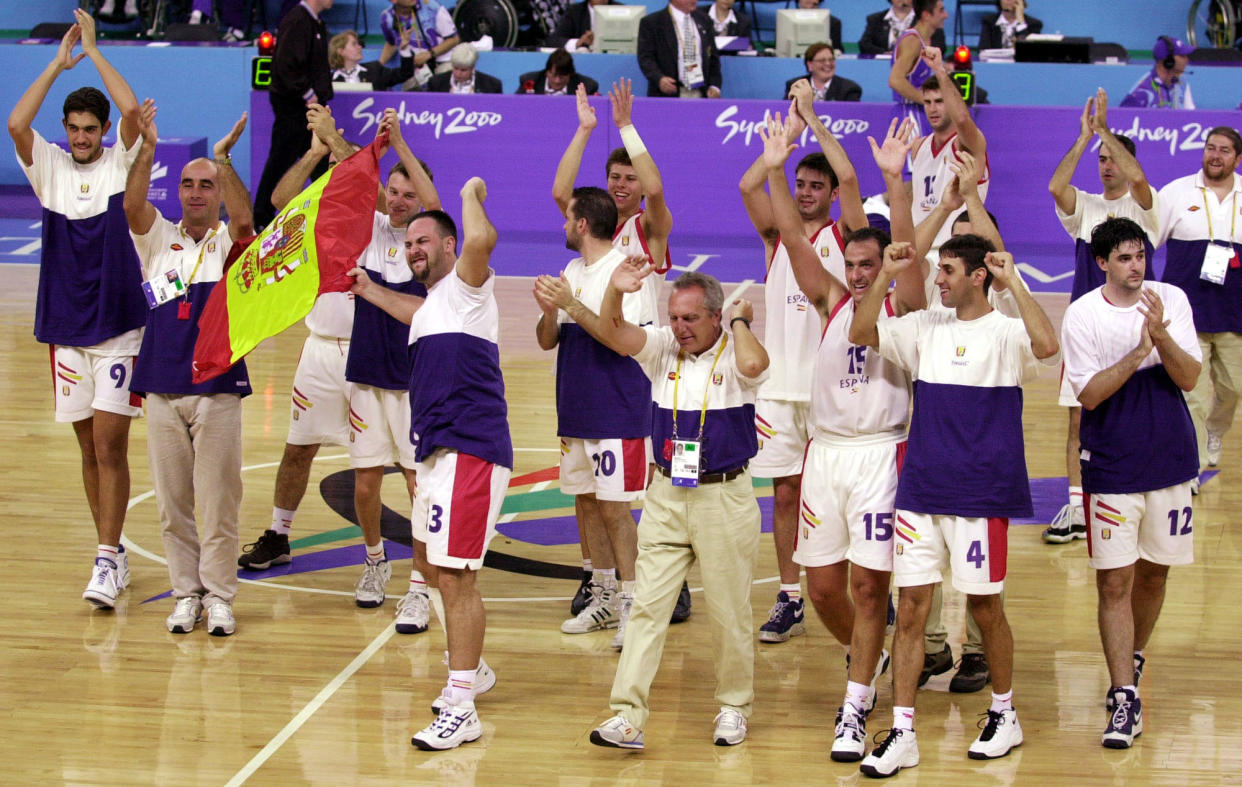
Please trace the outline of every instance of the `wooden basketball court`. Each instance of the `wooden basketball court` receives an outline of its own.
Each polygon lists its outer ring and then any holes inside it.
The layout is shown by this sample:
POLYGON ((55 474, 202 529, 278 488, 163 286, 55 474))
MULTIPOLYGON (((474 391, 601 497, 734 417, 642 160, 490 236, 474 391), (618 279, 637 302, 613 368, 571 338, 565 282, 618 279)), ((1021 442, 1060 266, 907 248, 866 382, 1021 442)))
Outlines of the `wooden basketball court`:
MULTIPOLYGON (((409 737, 431 720, 429 705, 445 681, 443 630, 438 623, 418 637, 393 634, 394 603, 405 592, 408 561, 397 561, 387 603, 374 611, 356 608, 351 600, 358 562, 242 585, 235 607, 239 631, 230 638, 168 634, 164 625, 169 585, 148 468, 145 421, 136 420, 131 435, 132 503, 125 528, 133 580, 114 612, 96 612, 80 599, 95 545, 72 429, 53 422, 47 348, 32 339, 35 266, 0 265, 0 339, 5 447, 0 459, 5 521, 0 567, 5 613, 0 619, 0 705, 7 708, 0 745, 9 780, 17 783, 252 784, 634 784, 859 783, 858 767, 829 761, 834 716, 844 690, 843 651, 808 612, 808 634, 779 645, 756 645, 756 700, 747 743, 730 748, 712 746, 713 692, 711 645, 700 595, 691 620, 670 630, 641 753, 593 747, 587 735, 604 718, 616 661, 609 632, 572 636, 559 633, 577 582, 487 568, 479 576, 489 615, 485 656, 498 675, 497 687, 477 701, 485 736, 454 751, 432 754, 413 749, 409 737)), ((1236 782, 1242 773, 1242 629, 1235 602, 1242 593, 1242 532, 1228 512, 1242 510, 1242 436, 1227 440, 1220 474, 1207 481, 1195 503, 1196 564, 1172 570, 1164 612, 1148 650, 1143 682, 1145 733, 1128 752, 1101 748, 1107 675, 1096 629, 1095 588, 1083 541, 1053 548, 1040 542, 1040 524, 1011 527, 1008 611, 1016 643, 1015 698, 1026 742, 1005 759, 982 763, 965 758, 989 694, 948 694, 948 674, 934 678, 917 699, 921 765, 896 777, 902 784, 1195 784, 1236 782)), ((534 345, 535 308, 529 279, 501 279, 502 345, 518 477, 557 466, 552 357, 534 345)), ((304 332, 300 325, 258 349, 248 361, 255 394, 244 402, 243 544, 253 540, 270 522, 272 487, 287 428, 289 388, 304 332)), ((313 554, 361 542, 319 494, 319 480, 349 467, 342 448, 324 447, 294 527, 294 570, 313 554)), ((1031 478, 1064 478, 1064 417, 1051 376, 1028 386, 1024 416, 1031 478)), ((545 546, 498 535, 492 549, 510 556, 577 567, 577 545, 545 546)), ((541 479, 511 489, 525 498, 515 522, 572 515, 541 479)), ((763 536, 752 604, 756 630, 765 619, 777 587, 770 535, 763 536)), ((963 599, 950 591, 945 614, 956 655, 962 634, 963 599)), ((892 693, 886 677, 869 732, 888 725, 892 693)), ((389 508, 408 514, 400 481, 390 479, 384 496, 389 508)), ((1058 324, 1066 296, 1040 296, 1058 324)), ((963 465, 945 475, 987 470, 963 465)), ((747 292, 763 309, 760 289, 747 292)))

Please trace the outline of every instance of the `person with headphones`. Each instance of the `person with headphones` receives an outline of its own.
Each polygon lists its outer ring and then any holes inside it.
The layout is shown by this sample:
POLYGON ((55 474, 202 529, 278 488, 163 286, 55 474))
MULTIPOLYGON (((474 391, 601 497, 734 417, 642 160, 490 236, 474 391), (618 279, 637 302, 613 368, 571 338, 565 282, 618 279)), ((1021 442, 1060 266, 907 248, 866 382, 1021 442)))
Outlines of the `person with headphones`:
POLYGON ((1178 39, 1162 35, 1153 46, 1154 66, 1148 74, 1144 75, 1121 102, 1121 107, 1145 107, 1179 109, 1195 109, 1190 87, 1183 76, 1194 48, 1178 39))

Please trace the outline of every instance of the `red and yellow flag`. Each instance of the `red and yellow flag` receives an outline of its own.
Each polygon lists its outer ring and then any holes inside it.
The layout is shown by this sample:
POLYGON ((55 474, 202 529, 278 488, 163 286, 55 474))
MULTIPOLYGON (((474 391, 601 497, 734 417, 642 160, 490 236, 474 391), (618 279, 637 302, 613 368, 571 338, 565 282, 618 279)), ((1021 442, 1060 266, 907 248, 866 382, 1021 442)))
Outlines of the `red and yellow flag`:
POLYGON ((305 316, 320 293, 348 291, 352 281, 347 273, 370 242, 378 187, 378 163, 386 136, 371 143, 325 173, 290 202, 258 237, 234 245, 236 259, 213 289, 199 321, 199 332, 194 355, 193 382, 200 383, 222 374, 264 340, 278 334, 305 316))

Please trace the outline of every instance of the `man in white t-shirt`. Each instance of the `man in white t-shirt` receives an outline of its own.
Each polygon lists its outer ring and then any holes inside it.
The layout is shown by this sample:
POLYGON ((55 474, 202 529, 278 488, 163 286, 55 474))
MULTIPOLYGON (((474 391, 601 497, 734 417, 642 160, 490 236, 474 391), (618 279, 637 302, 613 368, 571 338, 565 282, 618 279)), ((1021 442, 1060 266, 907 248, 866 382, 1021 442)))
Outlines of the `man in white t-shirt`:
POLYGON ((97 608, 110 609, 129 580, 128 560, 120 541, 131 486, 127 450, 131 418, 141 415, 141 402, 129 389, 147 310, 141 289, 142 273, 127 230, 120 200, 129 167, 137 154, 139 105, 129 85, 96 46, 94 18, 79 8, 55 55, 15 105, 8 120, 18 159, 43 208, 42 244, 35 321, 35 339, 52 347, 56 421, 72 423, 81 453, 83 485, 97 532, 97 554, 83 598, 97 608), (46 141, 31 127, 42 104, 60 73, 74 68, 84 58, 91 59, 120 115, 117 144, 105 149, 101 142, 111 127, 109 101, 99 89, 85 86, 65 98, 63 121, 70 153, 46 141), (74 57, 73 50, 80 40, 82 52, 74 57))
MULTIPOLYGON (((1135 157, 1135 145, 1128 137, 1113 134, 1107 123, 1107 95, 1101 87, 1084 108, 1080 121, 1079 135, 1054 172, 1048 187, 1056 204, 1056 213, 1066 231, 1075 240, 1075 266, 1070 302, 1104 283, 1104 276, 1090 249, 1091 232, 1099 224, 1110 217, 1126 217, 1138 222, 1147 233, 1146 258, 1152 260, 1154 242, 1159 238, 1159 204, 1155 190, 1148 182, 1135 157), (1070 181, 1087 147, 1096 135, 1099 139, 1098 173, 1104 189, 1103 194, 1088 194, 1071 185, 1070 181)), ((1041 536, 1046 543, 1058 544, 1086 538, 1081 471, 1078 455, 1081 408, 1063 373, 1058 404, 1070 409, 1066 446, 1066 464, 1069 483, 1069 500, 1041 536)), ((1152 265, 1147 265, 1144 274, 1149 279, 1154 279, 1152 265)))

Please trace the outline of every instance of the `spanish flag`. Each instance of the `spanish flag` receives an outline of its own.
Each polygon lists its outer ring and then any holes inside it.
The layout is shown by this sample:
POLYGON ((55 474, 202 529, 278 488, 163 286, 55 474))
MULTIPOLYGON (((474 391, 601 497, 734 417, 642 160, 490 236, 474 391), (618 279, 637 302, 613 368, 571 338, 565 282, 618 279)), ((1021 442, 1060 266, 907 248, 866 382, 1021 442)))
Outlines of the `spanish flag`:
POLYGON ((385 134, 328 171, 292 200, 259 236, 237 242, 230 256, 231 265, 212 291, 198 324, 199 332, 194 354, 193 381, 197 384, 220 375, 266 339, 276 335, 307 315, 320 293, 347 291, 353 282, 347 274, 371 240, 372 217, 376 208, 379 175, 378 163, 387 141, 385 134))

